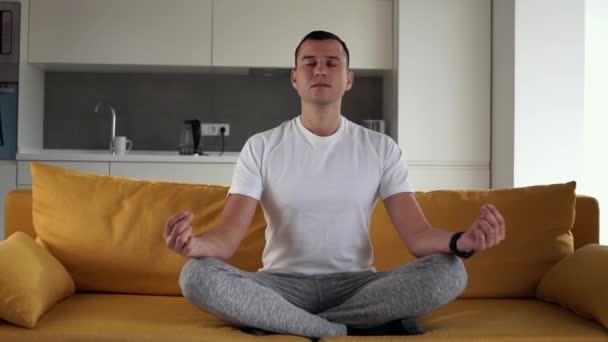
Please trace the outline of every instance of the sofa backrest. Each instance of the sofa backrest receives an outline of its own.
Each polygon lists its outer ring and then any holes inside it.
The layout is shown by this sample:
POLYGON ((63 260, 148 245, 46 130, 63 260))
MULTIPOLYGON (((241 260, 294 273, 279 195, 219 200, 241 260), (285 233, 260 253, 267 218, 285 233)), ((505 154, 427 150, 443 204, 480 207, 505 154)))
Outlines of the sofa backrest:
MULTIPOLYGON (((187 202, 196 211, 196 204, 208 200, 203 193, 210 190, 212 210, 203 209, 204 222, 217 220, 227 188, 201 185, 140 181, 121 178, 82 174, 48 166, 33 166, 33 170, 39 170, 39 176, 33 179, 38 185, 37 208, 32 209, 32 190, 20 189, 10 192, 6 201, 5 235, 9 236, 16 230, 24 231, 35 238, 34 223, 38 219, 38 229, 46 222, 38 241, 47 247, 72 272, 79 290, 161 294, 180 294, 175 280, 182 262, 162 245, 162 238, 152 241, 144 255, 150 259, 142 264, 152 268, 140 270, 146 277, 131 274, 133 268, 125 268, 121 258, 131 258, 122 246, 121 239, 109 242, 84 220, 69 231, 54 232, 56 221, 61 229, 72 224, 62 205, 80 206, 81 200, 91 196, 93 190, 114 196, 115 192, 129 188, 124 198, 104 198, 106 210, 125 209, 119 203, 134 207, 129 211, 140 212, 149 208, 152 203, 156 211, 166 211, 165 205, 151 202, 158 192, 165 194, 169 192, 182 206, 187 202), (114 275, 118 274, 131 279, 120 284, 114 283, 99 284, 99 279, 105 279, 103 272, 114 275), (88 250, 79 245, 83 240, 67 241, 75 233, 81 233, 87 229, 98 238, 84 237, 88 250), (100 249, 109 255, 121 254, 115 258, 99 259, 88 251, 96 246, 96 241, 100 241, 100 249), (70 265, 70 261, 82 262, 80 256, 85 252, 88 264, 70 265), (59 207, 55 199, 58 193, 61 197, 59 207), (175 197, 184 191, 186 198, 175 197), (67 195, 73 196, 71 200, 62 200, 67 195), (181 187, 179 191, 174 191, 172 186, 181 187), (85 184, 73 189, 75 183, 85 184), (40 213, 33 219, 32 211, 40 213)), ((464 230, 476 215, 479 201, 500 199, 505 209, 511 209, 509 222, 520 228, 509 235, 512 241, 504 246, 525 247, 529 249, 523 256, 513 257, 505 248, 489 251, 486 256, 473 258, 465 263, 469 272, 469 285, 463 296, 469 298, 533 296, 535 287, 543 272, 572 251, 572 236, 569 231, 574 220, 574 183, 525 189, 501 190, 418 192, 416 196, 431 223, 452 230, 464 230), (510 271, 524 274, 511 283, 505 282, 496 266, 505 261, 520 264, 507 266, 510 271), (527 207, 538 205, 543 214, 539 216, 527 207)), ((382 202, 378 202, 371 221, 371 236, 374 246, 375 265, 378 270, 384 270, 415 260, 404 247, 390 221, 382 202)), ((254 271, 261 266, 261 253, 264 246, 264 225, 262 211, 258 208, 254 221, 239 249, 230 262, 245 270, 254 271)), ((579 214, 573 229, 576 247, 599 241, 599 208, 594 198, 578 195, 575 208, 579 214)), ((151 223, 127 226, 138 228, 133 230, 117 227, 122 239, 131 239, 131 233, 149 237, 151 229, 157 232, 158 218, 151 223)), ((115 228, 106 232, 117 233, 113 215, 105 215, 106 222, 98 229, 115 228)), ((118 223, 139 221, 143 217, 130 216, 119 218, 118 223)))
MULTIPOLYGON (((17 231, 25 232, 33 238, 37 238, 33 227, 32 210, 32 192, 31 188, 20 188, 11 191, 7 194, 5 199, 4 238, 5 239, 17 231)), ((574 248, 577 249, 588 244, 595 243, 599 243, 599 202, 593 197, 585 195, 576 195, 576 212, 575 221, 572 229, 572 233, 574 237, 574 248)), ((374 216, 387 215, 383 202, 379 201, 374 211, 374 216)))

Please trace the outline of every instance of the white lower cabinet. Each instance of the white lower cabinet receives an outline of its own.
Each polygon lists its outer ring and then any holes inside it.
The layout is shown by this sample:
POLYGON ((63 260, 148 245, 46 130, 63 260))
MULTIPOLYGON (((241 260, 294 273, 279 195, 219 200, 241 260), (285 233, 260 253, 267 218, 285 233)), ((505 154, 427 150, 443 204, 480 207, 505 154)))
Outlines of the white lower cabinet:
MULTIPOLYGON (((128 177, 137 179, 216 184, 229 185, 232 179, 235 163, 182 163, 160 162, 118 162, 68 161, 35 161, 38 162, 62 167, 77 171, 106 175, 128 177)), ((16 185, 20 187, 30 187, 32 184, 30 161, 17 161, 16 185)))
POLYGON ((110 175, 115 176, 121 176, 142 179, 184 182, 230 185, 233 174, 235 163, 168 163, 146 162, 110 162, 110 175))

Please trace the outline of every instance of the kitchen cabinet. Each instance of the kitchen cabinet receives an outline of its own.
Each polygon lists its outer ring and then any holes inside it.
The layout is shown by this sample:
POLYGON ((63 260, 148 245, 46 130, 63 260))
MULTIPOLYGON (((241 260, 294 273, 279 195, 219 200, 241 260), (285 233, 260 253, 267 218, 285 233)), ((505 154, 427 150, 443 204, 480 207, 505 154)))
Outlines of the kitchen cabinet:
POLYGON ((351 67, 357 69, 392 69, 393 2, 389 0, 311 0, 306 2, 291 0, 127 0, 30 0, 29 11, 28 62, 48 65, 71 64, 96 65, 201 66, 240 67, 292 67, 294 49, 303 36, 310 31, 321 29, 336 33, 345 40, 351 53, 351 67))
POLYGON ((458 189, 490 187, 490 164, 492 96, 492 3, 485 0, 442 0, 429 2, 409 0, 399 2, 397 14, 399 23, 396 35, 399 48, 397 78, 398 86, 394 100, 398 109, 397 119, 398 141, 410 165, 420 165, 420 172, 412 173, 413 187, 417 189, 458 189))
MULTIPOLYGON (((109 162, 63 161, 39 161, 43 163, 63 167, 77 171, 100 174, 105 175, 109 175, 109 162)), ((32 184, 30 161, 23 161, 21 160, 17 162, 17 185, 20 187, 30 187, 32 184)))
POLYGON ((12 161, 0 161, 0 240, 2 240, 4 233, 4 203, 7 193, 11 191, 16 188, 16 162, 12 161))
POLYGON ((141 65, 176 66, 210 66, 211 60, 212 0, 30 0, 28 62, 33 63, 43 63, 141 65))
POLYGON ((357 69, 392 69, 393 33, 393 2, 385 0, 311 0, 307 1, 285 0, 215 0, 213 11, 213 65, 231 67, 271 67, 292 68, 294 64, 294 50, 304 35, 314 30, 325 30, 335 33, 346 42, 351 56, 350 67, 357 69))
POLYGON ((130 177, 140 179, 148 179, 168 181, 185 182, 215 184, 230 185, 235 163, 164 163, 110 162, 110 174, 113 176, 119 176, 130 177))

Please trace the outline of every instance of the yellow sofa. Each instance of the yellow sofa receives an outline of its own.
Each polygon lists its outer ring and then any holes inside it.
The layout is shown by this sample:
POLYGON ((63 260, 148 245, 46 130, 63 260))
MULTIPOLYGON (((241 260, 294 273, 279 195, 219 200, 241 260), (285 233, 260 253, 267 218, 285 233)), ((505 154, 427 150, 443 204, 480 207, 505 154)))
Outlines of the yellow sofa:
MULTIPOLYGON (((164 222, 137 224, 151 218, 157 219, 178 208, 192 210, 201 221, 194 221, 198 231, 208 229, 217 219, 225 199, 227 187, 137 180, 80 173, 39 164, 32 166, 34 182, 33 189, 16 189, 8 194, 5 204, 5 239, 20 231, 28 235, 64 265, 75 285, 76 292, 42 310, 42 315, 27 329, 0 319, 0 341, 276 341, 308 341, 305 337, 276 335, 259 337, 246 334, 210 314, 195 308, 178 293, 177 276, 184 261, 164 248, 161 230, 164 222), (129 245, 132 235, 145 244, 139 248, 129 245), (144 263, 130 267, 132 254, 144 263)), ((599 208, 596 199, 574 194, 574 182, 567 184, 483 191, 440 191, 415 193, 431 224, 452 230, 460 230, 478 214, 474 209, 482 202, 494 203, 507 219, 507 239, 493 250, 481 252, 464 262, 470 277, 468 287, 459 299, 438 310, 420 318, 426 334, 406 337, 323 337, 321 341, 590 341, 608 341, 608 274, 608 247, 599 245, 599 208)), ((370 227, 377 270, 388 269, 414 260, 400 241, 380 200, 373 213, 370 227)), ((254 272, 260 265, 261 252, 264 245, 264 217, 259 209, 238 253, 229 261, 240 268, 254 272)), ((0 297, 9 288, 14 279, 0 279, 0 297)), ((0 318, 3 306, 10 306, 10 298, 0 298, 0 318)), ((20 261, 0 261, 0 265, 20 261)), ((29 270, 18 270, 27 275, 29 270)))

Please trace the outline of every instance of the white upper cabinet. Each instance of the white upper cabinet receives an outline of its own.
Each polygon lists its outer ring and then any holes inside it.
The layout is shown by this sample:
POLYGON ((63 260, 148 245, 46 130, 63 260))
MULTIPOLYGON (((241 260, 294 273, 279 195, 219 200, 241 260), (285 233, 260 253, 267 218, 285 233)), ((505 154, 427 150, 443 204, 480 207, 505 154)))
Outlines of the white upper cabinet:
POLYGON ((292 68, 294 64, 294 50, 301 39, 308 33, 315 30, 325 30, 337 34, 346 42, 351 56, 350 67, 357 69, 392 69, 393 31, 393 2, 385 0, 250 0, 215 0, 213 11, 213 65, 229 67, 273 67, 292 68))
POLYGON ((492 48, 492 2, 485 0, 445 0, 429 1, 410 0, 399 2, 398 109, 399 130, 398 139, 408 161, 422 164, 473 167, 490 163, 491 130, 492 48))
POLYGON ((33 63, 117 64, 128 65, 199 66, 210 66, 211 59, 212 0, 30 0, 30 17, 28 62, 33 63))

